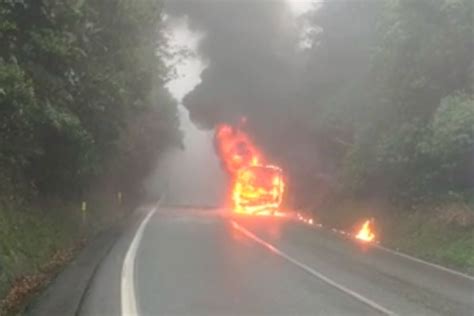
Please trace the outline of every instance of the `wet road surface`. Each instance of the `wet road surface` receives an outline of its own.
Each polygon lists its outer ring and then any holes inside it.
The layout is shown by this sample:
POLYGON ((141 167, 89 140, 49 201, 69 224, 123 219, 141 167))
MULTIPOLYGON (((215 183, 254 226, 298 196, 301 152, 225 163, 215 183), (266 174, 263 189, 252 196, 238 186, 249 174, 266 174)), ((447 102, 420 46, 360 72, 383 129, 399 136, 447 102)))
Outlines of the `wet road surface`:
POLYGON ((81 307, 80 315, 127 315, 137 313, 141 315, 387 315, 474 315, 474 280, 385 251, 377 247, 371 247, 316 228, 280 218, 231 218, 222 211, 161 206, 155 210, 143 210, 143 219, 121 238, 101 265, 81 307), (132 271, 124 263, 128 255, 133 262, 132 271), (133 252, 133 259, 128 253, 133 252))

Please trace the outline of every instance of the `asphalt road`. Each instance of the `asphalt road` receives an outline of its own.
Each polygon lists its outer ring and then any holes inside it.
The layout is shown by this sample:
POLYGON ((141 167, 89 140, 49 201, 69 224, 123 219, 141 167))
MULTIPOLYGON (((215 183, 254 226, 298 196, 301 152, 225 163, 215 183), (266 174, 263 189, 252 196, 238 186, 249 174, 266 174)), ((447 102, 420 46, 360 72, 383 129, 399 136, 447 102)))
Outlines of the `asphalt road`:
POLYGON ((81 306, 79 315, 126 315, 136 313, 143 315, 411 315, 474 315, 474 280, 378 248, 361 244, 323 230, 279 218, 230 218, 222 211, 160 207, 154 212, 144 209, 142 219, 122 237, 102 263, 81 306))

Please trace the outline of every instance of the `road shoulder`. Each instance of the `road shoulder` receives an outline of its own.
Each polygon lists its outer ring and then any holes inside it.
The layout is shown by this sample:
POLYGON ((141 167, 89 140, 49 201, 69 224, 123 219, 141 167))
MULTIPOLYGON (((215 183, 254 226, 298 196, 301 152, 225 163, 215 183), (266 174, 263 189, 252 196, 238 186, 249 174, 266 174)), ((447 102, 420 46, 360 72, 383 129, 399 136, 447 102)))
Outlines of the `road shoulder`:
POLYGON ((79 309, 84 296, 97 269, 112 247, 119 236, 123 228, 123 224, 118 224, 105 230, 97 235, 79 254, 52 282, 46 289, 26 310, 26 315, 75 315, 79 309))

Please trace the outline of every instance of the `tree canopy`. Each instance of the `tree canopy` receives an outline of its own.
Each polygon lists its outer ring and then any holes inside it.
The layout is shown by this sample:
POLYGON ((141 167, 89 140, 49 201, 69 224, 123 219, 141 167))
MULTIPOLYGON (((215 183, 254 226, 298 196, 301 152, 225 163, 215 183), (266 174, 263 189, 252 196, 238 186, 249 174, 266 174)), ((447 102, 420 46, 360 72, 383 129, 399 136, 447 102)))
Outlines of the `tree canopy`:
POLYGON ((169 146, 179 143, 179 138, 176 105, 163 87, 168 73, 160 52, 166 44, 162 31, 162 6, 159 1, 131 0, 113 2, 86 0, 81 1, 73 0, 5 0, 0 4, 0 157, 1 191, 13 194, 18 189, 27 190, 30 196, 78 197, 97 179, 108 174, 129 178, 128 186, 136 185, 139 177, 144 172, 132 169, 138 166, 142 169, 152 168, 161 153, 169 146), (137 134, 153 136, 139 142, 129 140, 137 134), (142 155, 131 155, 132 151, 139 151, 142 155))

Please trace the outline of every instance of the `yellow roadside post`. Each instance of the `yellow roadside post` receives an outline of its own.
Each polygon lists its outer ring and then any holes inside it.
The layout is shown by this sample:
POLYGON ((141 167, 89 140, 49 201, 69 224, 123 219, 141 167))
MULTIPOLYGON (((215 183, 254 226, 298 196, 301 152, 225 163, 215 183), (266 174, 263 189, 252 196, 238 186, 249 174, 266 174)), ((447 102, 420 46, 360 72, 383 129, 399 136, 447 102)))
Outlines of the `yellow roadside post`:
POLYGON ((125 211, 122 206, 123 199, 123 195, 121 191, 118 191, 117 194, 117 201, 119 208, 119 216, 124 217, 125 215, 125 211))
POLYGON ((117 196, 118 204, 121 205, 122 203, 122 192, 119 191, 117 194, 117 196))
POLYGON ((87 201, 86 203, 86 201, 82 201, 81 208, 82 222, 85 227, 86 220, 87 201))

